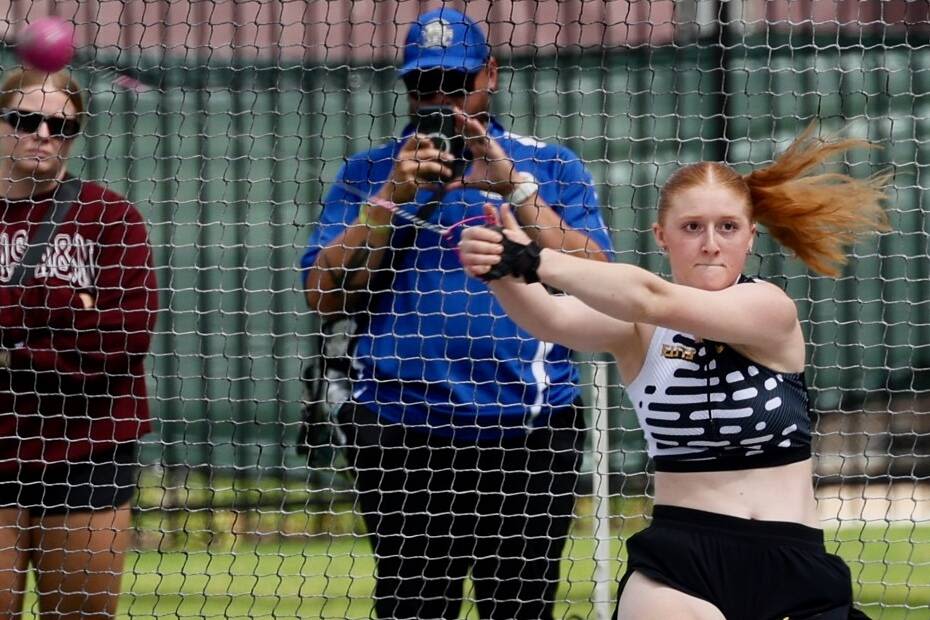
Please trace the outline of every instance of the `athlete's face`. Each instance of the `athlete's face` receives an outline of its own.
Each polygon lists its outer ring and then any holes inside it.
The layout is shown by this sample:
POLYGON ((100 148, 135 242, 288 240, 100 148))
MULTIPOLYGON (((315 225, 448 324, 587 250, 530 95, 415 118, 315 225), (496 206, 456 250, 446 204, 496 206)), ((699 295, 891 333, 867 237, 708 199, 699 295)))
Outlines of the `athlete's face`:
POLYGON ((12 179, 27 179, 45 180, 57 178, 64 166, 73 144, 72 130, 79 127, 77 120, 77 109, 66 93, 47 83, 41 85, 29 86, 13 96, 0 112, 0 155, 8 157, 9 175, 12 179))
POLYGON ((742 272, 756 234, 756 228, 751 219, 749 205, 733 191, 718 185, 703 185, 687 189, 672 198, 662 220, 654 225, 653 229, 658 245, 667 252, 674 280, 680 284, 708 290, 720 290, 734 284, 742 272))

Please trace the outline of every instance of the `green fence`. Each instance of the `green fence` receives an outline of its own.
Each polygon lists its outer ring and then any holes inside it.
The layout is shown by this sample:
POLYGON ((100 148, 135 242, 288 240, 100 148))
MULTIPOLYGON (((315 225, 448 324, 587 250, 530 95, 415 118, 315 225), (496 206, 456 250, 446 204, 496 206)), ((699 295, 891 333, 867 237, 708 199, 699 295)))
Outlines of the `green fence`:
MULTIPOLYGON (((299 371, 316 325, 304 306, 295 267, 319 209, 319 198, 347 154, 395 134, 407 108, 391 67, 234 65, 185 65, 169 58, 142 58, 129 69, 154 88, 139 95, 112 85, 99 58, 79 72, 93 90, 93 119, 73 168, 87 177, 102 179, 137 203, 150 223, 163 309, 153 350, 151 392, 158 433, 146 447, 146 459, 166 465, 226 467, 243 474, 277 475, 299 470, 300 460, 291 450, 299 414, 299 371)), ((649 234, 658 185, 682 162, 724 157, 738 166, 767 160, 815 117, 827 129, 876 140, 886 147, 848 163, 861 175, 891 167, 895 173, 891 234, 859 249, 844 278, 812 278, 762 237, 754 270, 777 276, 797 300, 810 341, 812 394, 819 409, 831 409, 870 392, 908 384, 914 368, 927 367, 930 342, 928 228, 923 199, 930 149, 926 109, 930 100, 930 47, 918 42, 777 36, 772 34, 725 49, 708 44, 673 48, 599 49, 575 55, 506 58, 496 105, 502 121, 516 132, 568 143, 591 165, 621 259, 664 270, 649 234)), ((634 473, 645 465, 634 418, 617 388, 610 395, 617 437, 614 467, 634 473)))

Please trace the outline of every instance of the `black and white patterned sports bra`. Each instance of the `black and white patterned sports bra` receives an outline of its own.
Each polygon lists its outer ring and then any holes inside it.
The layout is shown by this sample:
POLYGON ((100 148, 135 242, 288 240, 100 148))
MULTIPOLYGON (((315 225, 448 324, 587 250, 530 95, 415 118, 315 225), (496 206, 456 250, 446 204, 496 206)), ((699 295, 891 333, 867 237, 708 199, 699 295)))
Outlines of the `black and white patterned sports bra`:
POLYGON ((693 336, 656 326, 640 374, 626 388, 648 443, 648 451, 657 471, 676 472, 724 471, 771 467, 805 460, 811 457, 811 429, 807 388, 803 373, 779 373, 750 360, 727 345, 710 341, 697 341, 693 336))

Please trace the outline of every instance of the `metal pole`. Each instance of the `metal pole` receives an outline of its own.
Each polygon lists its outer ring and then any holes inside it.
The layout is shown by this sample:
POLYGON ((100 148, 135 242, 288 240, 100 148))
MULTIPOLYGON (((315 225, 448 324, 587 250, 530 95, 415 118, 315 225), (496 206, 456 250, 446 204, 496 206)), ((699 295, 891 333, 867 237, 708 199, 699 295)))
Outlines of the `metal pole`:
POLYGON ((592 471, 594 478, 592 487, 595 506, 595 517, 593 527, 593 534, 595 542, 594 556, 595 560, 594 616, 599 620, 608 620, 612 611, 613 585, 615 581, 610 569, 612 564, 609 499, 610 499, 609 480, 610 471, 609 454, 609 411, 608 388, 608 362, 596 359, 593 363, 594 408, 593 412, 594 442, 593 466, 592 471))

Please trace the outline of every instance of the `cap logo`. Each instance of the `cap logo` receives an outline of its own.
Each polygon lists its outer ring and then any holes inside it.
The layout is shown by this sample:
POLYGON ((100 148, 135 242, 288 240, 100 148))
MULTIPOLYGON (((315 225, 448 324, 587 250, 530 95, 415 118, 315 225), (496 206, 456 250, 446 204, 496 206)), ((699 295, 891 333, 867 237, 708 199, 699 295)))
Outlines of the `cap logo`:
POLYGON ((453 30, 447 21, 443 19, 436 19, 424 25, 422 33, 422 45, 425 47, 446 47, 451 44, 454 36, 453 30))

